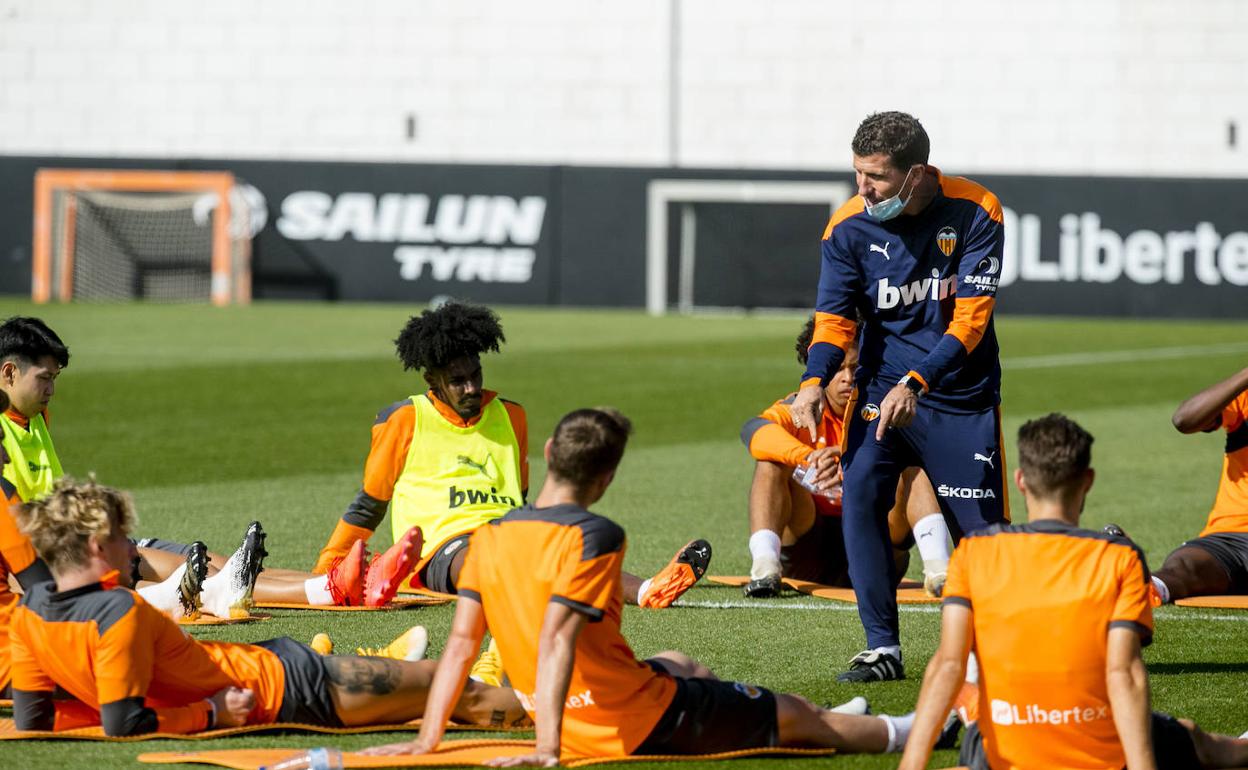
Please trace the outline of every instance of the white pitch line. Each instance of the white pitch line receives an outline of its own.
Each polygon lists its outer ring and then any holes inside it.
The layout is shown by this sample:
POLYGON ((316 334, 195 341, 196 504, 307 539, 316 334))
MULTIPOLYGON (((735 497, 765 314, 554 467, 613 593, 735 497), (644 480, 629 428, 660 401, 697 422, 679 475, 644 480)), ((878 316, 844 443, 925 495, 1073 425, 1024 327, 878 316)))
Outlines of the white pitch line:
POLYGON ((1233 342, 1216 344, 1121 350, 1093 351, 1077 353, 1003 358, 1001 362, 1003 368, 1009 370, 1049 368, 1088 365, 1094 365, 1188 358, 1248 352, 1248 343, 1233 342))
MULTIPOLYGON (((857 604, 845 602, 827 601, 815 603, 791 603, 751 602, 742 600, 706 601, 693 601, 679 600, 672 606, 677 607, 717 609, 786 610, 813 611, 857 612, 857 604)), ((1189 608, 1168 608, 1156 611, 1157 616, 1164 620, 1182 620, 1248 623, 1248 612, 1236 615, 1214 614, 1193 611, 1189 608)), ((909 613, 935 614, 941 611, 940 605, 933 604, 898 604, 898 612, 909 613)))

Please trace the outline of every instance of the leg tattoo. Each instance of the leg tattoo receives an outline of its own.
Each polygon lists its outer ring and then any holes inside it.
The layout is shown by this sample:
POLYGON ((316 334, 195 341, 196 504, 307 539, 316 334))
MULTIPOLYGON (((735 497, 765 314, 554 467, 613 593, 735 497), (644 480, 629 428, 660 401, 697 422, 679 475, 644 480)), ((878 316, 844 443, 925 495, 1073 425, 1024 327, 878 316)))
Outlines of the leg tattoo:
POLYGON ((325 660, 327 672, 332 683, 353 694, 366 693, 376 695, 385 695, 393 692, 398 688, 401 678, 401 667, 397 661, 386 658, 343 656, 327 656, 325 660))

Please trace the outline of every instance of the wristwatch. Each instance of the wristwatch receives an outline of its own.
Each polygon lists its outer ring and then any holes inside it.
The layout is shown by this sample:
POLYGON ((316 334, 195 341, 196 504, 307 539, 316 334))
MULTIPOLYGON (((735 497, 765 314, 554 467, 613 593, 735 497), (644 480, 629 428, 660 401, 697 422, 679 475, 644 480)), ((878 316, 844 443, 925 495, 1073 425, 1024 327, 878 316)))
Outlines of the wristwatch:
POLYGON ((924 387, 921 381, 911 374, 907 374, 897 382, 898 384, 906 386, 916 397, 922 396, 924 392, 924 387))

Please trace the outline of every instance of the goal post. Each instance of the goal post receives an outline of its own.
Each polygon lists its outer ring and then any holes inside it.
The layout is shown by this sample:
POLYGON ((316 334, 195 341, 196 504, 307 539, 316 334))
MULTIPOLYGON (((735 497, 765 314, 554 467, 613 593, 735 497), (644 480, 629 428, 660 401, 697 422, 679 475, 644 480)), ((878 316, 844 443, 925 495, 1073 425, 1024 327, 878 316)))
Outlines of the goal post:
MULTIPOLYGON (((762 180, 685 179, 657 179, 649 182, 647 190, 646 249, 646 308, 650 315, 663 315, 669 311, 669 205, 679 204, 679 237, 675 307, 681 313, 691 313, 696 306, 693 294, 695 271, 706 266, 698 264, 696 204, 753 204, 776 205, 798 204, 827 206, 829 213, 833 212, 853 194, 851 185, 841 182, 762 180)), ((812 233, 812 254, 817 253, 813 248, 818 233, 812 233)))
POLYGON ((35 302, 124 299, 150 299, 170 301, 210 300, 215 306, 250 301, 250 233, 247 227, 232 227, 232 215, 240 222, 247 212, 238 210, 232 173, 145 170, 45 169, 36 171, 32 268, 32 298, 35 302))

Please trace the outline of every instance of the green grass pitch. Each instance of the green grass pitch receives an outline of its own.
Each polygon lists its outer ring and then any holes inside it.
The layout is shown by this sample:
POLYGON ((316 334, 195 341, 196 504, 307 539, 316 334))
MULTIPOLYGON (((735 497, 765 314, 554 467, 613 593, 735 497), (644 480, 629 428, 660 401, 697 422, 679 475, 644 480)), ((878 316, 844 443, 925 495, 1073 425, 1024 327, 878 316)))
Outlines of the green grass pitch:
MULTIPOLYGON (((273 565, 306 569, 359 484, 373 416, 381 408, 424 388, 418 375, 403 372, 390 343, 415 307, 392 305, 261 304, 224 310, 199 306, 98 305, 36 306, 10 298, 0 301, 0 315, 33 314, 44 317, 71 346, 72 362, 58 381, 52 426, 62 461, 70 474, 96 473, 100 480, 135 492, 142 536, 206 540, 214 550, 229 552, 253 517, 264 521, 273 565)), ((741 423, 793 387, 800 373, 792 352, 801 317, 652 318, 633 312, 502 309, 508 344, 485 360, 486 385, 525 405, 529 413, 534 490, 544 476, 539 448, 560 415, 575 407, 611 404, 631 415, 637 429, 614 486, 596 509, 623 524, 631 541, 625 568, 649 575, 690 537, 705 536, 714 544, 713 574, 748 572, 746 499, 752 464, 737 437, 741 423)), ((1094 433, 1097 480, 1084 520, 1091 528, 1117 521, 1143 546, 1153 565, 1203 526, 1219 477, 1222 436, 1180 436, 1168 422, 1179 400, 1245 365, 1243 323, 1031 319, 1005 316, 997 319, 1005 366, 1003 409, 1009 448, 1020 422, 1055 410, 1070 414, 1094 433)), ((878 713, 910 711, 938 631, 938 615, 930 609, 902 613, 908 680, 855 687, 835 684, 835 676, 864 641, 853 609, 804 597, 747 603, 736 589, 700 584, 669 612, 625 611, 625 632, 641 657, 672 647, 689 652, 720 674, 836 703, 864 693, 878 713)), ((1195 719, 1209 729, 1238 735, 1248 728, 1246 614, 1169 608, 1158 613, 1156 643, 1147 650, 1155 707, 1195 719)), ((387 613, 274 612, 271 620, 237 627, 193 629, 195 636, 248 642, 285 634, 306 642, 318 631, 328 631, 341 649, 384 643, 415 622, 430 628, 433 655, 442 647, 452 610, 444 607, 387 613)), ((0 743, 0 764, 6 767, 131 766, 139 751, 322 744, 316 736, 280 735, 206 742, 157 741, 146 745, 56 742, 0 743)), ((827 767, 880 768, 895 766, 897 757, 840 757, 819 762, 827 767)), ((345 750, 403 737, 389 734, 333 739, 345 750)), ((736 762, 732 767, 790 767, 795 761, 736 762)), ((944 752, 931 766, 954 765, 955 753, 944 752)), ((1015 495, 1015 520, 1025 518, 1015 495)))

